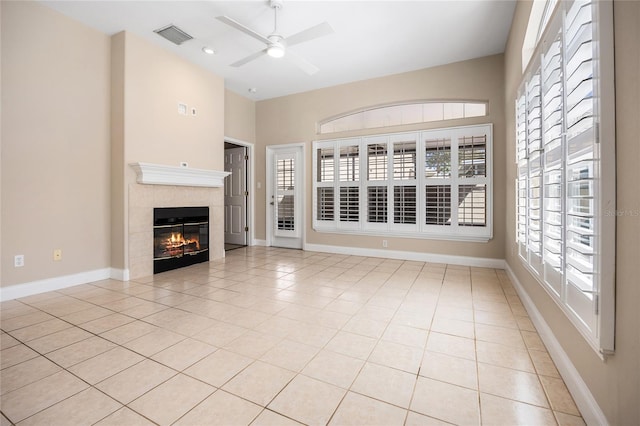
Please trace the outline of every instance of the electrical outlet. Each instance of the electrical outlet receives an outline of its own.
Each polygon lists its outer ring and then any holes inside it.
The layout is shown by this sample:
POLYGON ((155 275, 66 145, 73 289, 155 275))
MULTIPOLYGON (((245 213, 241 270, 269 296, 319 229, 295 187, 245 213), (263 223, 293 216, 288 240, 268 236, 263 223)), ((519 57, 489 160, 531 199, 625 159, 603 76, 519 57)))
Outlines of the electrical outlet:
POLYGON ((53 259, 54 261, 58 261, 62 260, 62 250, 60 249, 55 249, 53 252, 53 259))
POLYGON ((382 240, 382 244, 383 248, 387 248, 388 246, 388 241, 386 240, 382 240))
POLYGON ((25 263, 25 256, 23 255, 16 255, 14 258, 14 267, 23 267, 25 263))

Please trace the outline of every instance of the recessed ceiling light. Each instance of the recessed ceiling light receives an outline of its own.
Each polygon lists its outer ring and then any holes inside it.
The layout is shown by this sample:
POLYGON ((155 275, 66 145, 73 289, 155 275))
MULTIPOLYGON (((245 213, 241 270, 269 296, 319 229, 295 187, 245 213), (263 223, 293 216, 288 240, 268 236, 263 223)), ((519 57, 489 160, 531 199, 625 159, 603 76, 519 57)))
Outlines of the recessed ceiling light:
POLYGON ((212 55, 216 53, 215 50, 209 47, 204 47, 203 46, 202 51, 207 54, 212 55))

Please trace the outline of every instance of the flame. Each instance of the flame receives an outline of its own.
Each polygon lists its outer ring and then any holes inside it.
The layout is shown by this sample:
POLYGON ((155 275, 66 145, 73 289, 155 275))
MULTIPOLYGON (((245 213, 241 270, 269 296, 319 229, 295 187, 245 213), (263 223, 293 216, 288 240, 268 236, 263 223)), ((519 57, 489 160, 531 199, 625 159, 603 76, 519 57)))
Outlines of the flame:
POLYGON ((181 250, 185 246, 187 246, 195 244, 195 250, 200 250, 199 241, 196 239, 185 239, 181 233, 172 233, 170 237, 166 239, 165 247, 167 248, 170 253, 174 254, 173 252, 177 250, 181 250))

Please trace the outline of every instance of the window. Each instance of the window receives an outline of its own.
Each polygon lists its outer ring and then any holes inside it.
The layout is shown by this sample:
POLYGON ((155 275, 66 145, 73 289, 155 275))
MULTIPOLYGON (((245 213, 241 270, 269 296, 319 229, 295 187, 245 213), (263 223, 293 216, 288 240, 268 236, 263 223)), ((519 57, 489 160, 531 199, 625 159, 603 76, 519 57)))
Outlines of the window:
POLYGON ((428 102, 388 105, 363 110, 329 119, 319 123, 319 134, 325 134, 340 132, 421 123, 466 118, 487 116, 487 102, 457 101, 430 101, 428 102))
POLYGON ((486 185, 483 184, 479 185, 459 185, 458 212, 459 210, 458 220, 459 226, 486 226, 486 185))
POLYGON ((417 152, 416 153, 417 141, 415 135, 409 134, 407 135, 390 136, 390 142, 393 147, 393 157, 392 161, 393 173, 393 179, 392 183, 394 195, 393 201, 394 213, 393 223, 415 225, 417 222, 417 190, 416 186, 417 152))
POLYGON ((320 201, 316 204, 318 209, 316 215, 320 220, 334 220, 334 187, 321 187, 317 189, 317 199, 320 201))
POLYGON ((370 223, 387 223, 387 186, 369 186, 367 189, 367 196, 368 208, 367 221, 370 223))
POLYGON ((448 185, 425 185, 426 201, 426 219, 425 223, 428 225, 451 225, 451 187, 448 185))
POLYGON ((533 2, 525 35, 522 47, 522 70, 525 71, 534 54, 536 47, 540 42, 549 23, 556 9, 559 0, 550 0, 542 1, 533 2))
POLYGON ((603 106, 613 94, 607 72, 607 50, 604 45, 604 18, 610 15, 605 2, 579 0, 570 2, 549 1, 546 6, 543 25, 537 32, 545 35, 538 43, 530 61, 516 101, 516 133, 517 195, 516 234, 520 257, 596 350, 603 353, 613 350, 613 273, 615 224, 605 216, 605 206, 614 205, 615 181, 606 177, 613 176, 614 136, 602 128, 612 128, 613 116, 603 106))
POLYGON ((277 229, 282 230, 295 230, 294 215, 294 181, 295 177, 294 170, 294 158, 288 158, 286 159, 278 159, 276 165, 276 178, 277 200, 276 210, 277 222, 277 229))
POLYGON ((552 14, 555 9, 558 0, 549 0, 544 3, 544 7, 540 25, 539 26, 536 37, 536 45, 542 37, 542 34, 548 23, 551 18, 552 14))
POLYGON ((321 232, 336 232, 475 241, 487 241, 492 237, 491 192, 491 155, 492 125, 481 125, 407 133, 401 133, 314 142, 313 155, 314 173, 314 230, 321 232))

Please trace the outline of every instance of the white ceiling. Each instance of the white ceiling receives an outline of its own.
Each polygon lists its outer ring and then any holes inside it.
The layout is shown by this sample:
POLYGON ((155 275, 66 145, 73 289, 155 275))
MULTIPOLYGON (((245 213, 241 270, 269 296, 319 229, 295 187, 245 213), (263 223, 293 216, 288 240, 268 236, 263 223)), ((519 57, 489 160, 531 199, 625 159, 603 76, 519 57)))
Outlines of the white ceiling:
POLYGON ((288 48, 320 68, 315 75, 309 76, 289 61, 264 56, 239 68, 229 67, 231 63, 265 48, 263 43, 217 20, 215 16, 226 15, 266 36, 273 31, 273 12, 266 1, 91 1, 44 1, 46 5, 109 35, 125 30, 135 34, 223 77, 227 88, 257 101, 339 84, 409 71, 503 52, 514 12, 515 0, 336 1, 285 0, 283 9, 278 15, 278 31, 286 37, 326 20, 334 30, 333 34, 288 48), (170 24, 176 25, 195 38, 177 47, 152 31, 170 24), (218 53, 206 56, 201 49, 205 46, 212 47, 218 53), (248 88, 257 88, 256 94, 249 93, 248 88))

